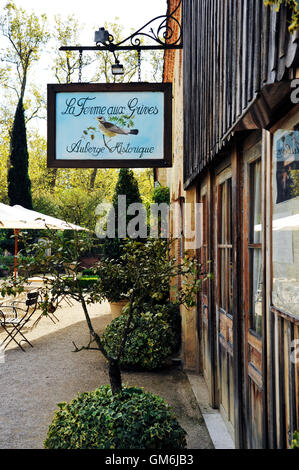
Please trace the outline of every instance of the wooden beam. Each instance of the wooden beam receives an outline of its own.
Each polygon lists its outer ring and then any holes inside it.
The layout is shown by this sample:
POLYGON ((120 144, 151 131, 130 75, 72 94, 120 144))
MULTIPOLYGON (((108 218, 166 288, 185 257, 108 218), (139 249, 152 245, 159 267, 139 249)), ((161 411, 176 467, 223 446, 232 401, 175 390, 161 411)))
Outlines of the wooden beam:
POLYGON ((241 282, 242 278, 242 229, 241 231, 242 223, 241 196, 242 192, 240 160, 238 156, 237 146, 235 144, 232 157, 232 199, 233 203, 232 207, 233 225, 233 310, 234 314, 233 331, 234 357, 233 355, 234 383, 234 402, 235 424, 235 442, 236 448, 243 448, 246 446, 245 425, 245 418, 244 414, 245 410, 243 391, 244 366, 242 341, 243 335, 243 325, 242 304, 241 300, 242 296, 242 286, 241 282))

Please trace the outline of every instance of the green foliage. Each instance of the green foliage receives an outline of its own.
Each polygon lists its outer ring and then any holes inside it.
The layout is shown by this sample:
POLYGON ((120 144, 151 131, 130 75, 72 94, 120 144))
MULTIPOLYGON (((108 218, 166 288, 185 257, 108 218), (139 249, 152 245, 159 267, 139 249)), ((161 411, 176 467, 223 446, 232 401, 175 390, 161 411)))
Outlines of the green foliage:
MULTIPOLYGON (((119 250, 119 256, 116 260, 105 256, 99 265, 95 268, 94 273, 96 273, 99 279, 98 287, 104 298, 110 302, 117 302, 125 299, 128 292, 132 286, 132 280, 129 272, 129 268, 122 258, 120 251, 122 246, 114 244, 114 248, 119 250)), ((111 254, 113 245, 108 246, 111 254)), ((107 250, 107 246, 105 243, 105 250, 107 250)), ((115 240, 111 240, 112 243, 115 240)))
POLYGON ((117 125, 122 127, 133 128, 134 126, 134 120, 135 116, 130 117, 129 115, 123 115, 119 116, 114 116, 108 119, 113 122, 117 125))
POLYGON ((8 194, 11 205, 20 205, 28 209, 32 209, 31 183, 28 172, 28 161, 29 157, 28 154, 26 132, 24 112, 23 104, 20 98, 16 111, 11 138, 10 167, 8 173, 8 194))
POLYGON ((137 181, 132 170, 125 168, 121 168, 119 171, 118 179, 112 201, 113 205, 113 208, 108 215, 108 224, 110 224, 111 220, 115 220, 115 230, 116 238, 110 239, 109 238, 105 239, 104 248, 105 255, 110 258, 116 258, 120 256, 122 252, 123 242, 122 243, 123 236, 122 231, 122 227, 127 227, 128 223, 132 220, 134 216, 128 216, 126 215, 129 205, 142 202, 137 181), (119 196, 126 196, 126 211, 119 210, 119 196))
MULTIPOLYGON (((70 83, 75 80, 74 74, 78 72, 80 64, 78 54, 74 51, 59 51, 59 47, 70 45, 79 45, 80 41, 79 40, 80 32, 83 27, 75 17, 73 14, 64 19, 59 15, 55 15, 55 28, 53 34, 53 36, 56 41, 54 53, 54 63, 52 68, 58 83, 70 83)), ((93 61, 90 55, 85 53, 82 59, 82 67, 83 69, 93 61)))
MULTIPOLYGON (((178 351, 180 345, 181 331, 181 320, 178 306, 172 304, 160 305, 148 305, 144 304, 142 313, 133 317, 132 323, 130 328, 131 332, 128 337, 123 353, 120 359, 120 364, 123 368, 130 369, 137 369, 152 370, 160 368, 164 366, 169 356, 178 351)), ((121 344, 124 332, 128 319, 127 314, 124 313, 109 324, 102 336, 103 343, 109 355, 116 356, 121 344)))
POLYGON ((169 297, 170 285, 170 281, 179 275, 182 276, 182 288, 178 291, 175 303, 184 304, 188 307, 195 305, 195 295, 201 287, 202 279, 198 279, 198 266, 195 259, 186 256, 179 266, 176 259, 168 256, 168 250, 172 242, 168 242, 162 239, 149 239, 146 243, 130 240, 126 240, 123 246, 121 255, 116 259, 105 258, 95 269, 95 273, 99 276, 98 290, 110 301, 116 301, 134 296, 134 308, 142 310, 144 303, 149 303, 149 299, 154 304, 161 302, 165 302, 169 297))
POLYGON ((82 272, 82 277, 87 277, 89 276, 94 277, 94 270, 91 268, 86 268, 88 269, 84 269, 82 272))
MULTIPOLYGON (((170 190, 168 187, 164 187, 160 185, 159 185, 154 189, 152 197, 153 203, 158 204, 161 208, 165 204, 169 206, 170 204, 170 190)), ((161 236, 162 230, 162 217, 160 212, 158 216, 159 217, 151 217, 150 223, 152 224, 152 228, 156 230, 160 237, 161 236)), ((163 236, 165 237, 164 233, 163 236)))
POLYGON ((295 431, 292 442, 292 444, 291 448, 294 449, 299 449, 299 432, 297 431, 295 431))
POLYGON ((6 276, 12 271, 14 264, 14 256, 0 256, 0 275, 1 277, 6 276))
POLYGON ((142 200, 144 204, 150 204, 152 201, 152 194, 154 187, 154 177, 153 170, 154 169, 151 168, 147 169, 133 169, 134 173, 136 180, 137 178, 140 193, 142 200))
MULTIPOLYGON (((78 277, 78 281, 82 289, 85 290, 88 288, 90 289, 93 288, 98 281, 98 277, 96 276, 84 276, 86 275, 78 277)), ((71 278, 69 278, 70 283, 69 286, 71 286, 75 281, 71 278)))
POLYGON ((278 11, 282 5, 286 5, 291 10, 292 14, 292 20, 288 30, 292 33, 293 33, 298 29, 299 25, 299 0, 264 0, 265 5, 267 6, 272 5, 276 6, 277 10, 278 11))
POLYGON ((97 191, 89 192, 81 188, 70 188, 63 191, 57 201, 59 218, 85 227, 91 230, 95 230, 96 221, 96 217, 95 213, 97 205, 102 201, 103 194, 97 191))
POLYGON ((170 190, 168 187, 164 187, 159 185, 154 189, 153 196, 153 202, 157 204, 160 204, 165 203, 169 205, 170 203, 170 190))
MULTIPOLYGON (((60 216, 59 209, 60 209, 58 200, 53 194, 44 192, 40 192, 38 196, 34 198, 33 202, 33 206, 34 210, 43 214, 54 217, 59 218, 63 218, 61 217, 60 216)), ((63 219, 68 222, 72 222, 69 220, 63 219)))
POLYGON ((127 205, 135 203, 141 202, 141 199, 138 186, 138 183, 134 175, 133 171, 127 168, 121 168, 119 171, 118 181, 117 181, 113 198, 113 204, 115 208, 118 208, 118 195, 126 195, 127 201, 127 205))
POLYGON ((103 386, 93 392, 83 393, 69 403, 58 403, 59 410, 56 411, 45 442, 45 448, 50 449, 182 449, 186 447, 185 431, 181 428, 169 406, 159 397, 138 388, 123 388, 122 392, 113 396, 110 387, 103 386))
POLYGON ((296 197, 299 196, 299 170, 297 169, 293 170, 290 170, 291 179, 291 183, 292 197, 296 197))
POLYGON ((6 249, 7 250, 11 253, 15 252, 14 251, 15 242, 14 239, 13 234, 13 230, 5 229, 1 229, 0 232, 0 250, 3 251, 6 249))
POLYGON ((28 15, 25 10, 16 6, 13 2, 7 2, 3 9, 4 13, 0 20, 0 24, 3 36, 7 38, 9 46, 5 50, 2 60, 7 71, 6 78, 3 85, 15 90, 19 99, 23 101, 29 71, 32 67, 33 63, 40 59, 40 48, 47 43, 50 37, 47 28, 46 22, 47 18, 44 14, 39 18, 33 13, 28 15))
MULTIPOLYGON (((82 187, 67 188, 59 191, 58 184, 54 193, 49 190, 36 192, 33 200, 34 210, 41 213, 62 219, 70 223, 74 223, 87 228, 93 231, 95 228, 97 220, 96 211, 96 207, 102 202, 105 197, 104 191, 97 189, 90 191, 82 187)), ((108 200, 112 198, 107 195, 108 200)))
POLYGON ((8 268, 14 265, 14 256, 10 255, 12 256, 0 256, 0 263, 2 266, 6 266, 8 268))

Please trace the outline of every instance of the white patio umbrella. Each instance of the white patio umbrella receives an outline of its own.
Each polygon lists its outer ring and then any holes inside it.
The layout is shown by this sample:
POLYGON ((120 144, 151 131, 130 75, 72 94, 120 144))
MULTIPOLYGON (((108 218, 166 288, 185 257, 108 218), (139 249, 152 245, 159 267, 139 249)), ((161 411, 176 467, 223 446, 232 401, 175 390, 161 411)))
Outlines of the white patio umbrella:
POLYGON ((67 222, 35 211, 30 210, 18 205, 10 206, 0 203, 0 229, 13 229, 15 236, 15 257, 14 272, 16 277, 17 271, 17 263, 18 237, 19 231, 25 229, 36 229, 40 230, 44 229, 65 230, 71 230, 80 231, 78 230, 88 231, 87 229, 67 222))

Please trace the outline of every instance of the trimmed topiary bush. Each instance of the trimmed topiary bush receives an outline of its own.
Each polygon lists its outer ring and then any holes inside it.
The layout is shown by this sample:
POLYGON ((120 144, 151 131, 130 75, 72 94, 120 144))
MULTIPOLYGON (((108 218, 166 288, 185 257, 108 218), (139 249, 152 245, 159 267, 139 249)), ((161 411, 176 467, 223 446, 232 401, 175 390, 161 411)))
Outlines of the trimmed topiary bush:
MULTIPOLYGON (((126 369, 137 369, 152 370, 160 368, 164 366, 167 360, 173 353, 177 352, 180 346, 181 330, 181 322, 179 308, 172 304, 167 304, 163 306, 157 305, 145 305, 144 313, 133 318, 131 328, 131 332, 128 337, 123 353, 120 359, 120 365, 126 369)), ((127 322, 127 315, 124 313, 110 323, 103 334, 102 339, 106 351, 113 356, 117 356, 127 322)))
POLYGON ((182 449, 186 447, 185 431, 181 428, 170 407, 159 397, 135 387, 123 389, 121 393, 113 396, 109 386, 103 386, 93 392, 83 393, 69 403, 60 403, 50 426, 45 444, 45 449, 182 449))

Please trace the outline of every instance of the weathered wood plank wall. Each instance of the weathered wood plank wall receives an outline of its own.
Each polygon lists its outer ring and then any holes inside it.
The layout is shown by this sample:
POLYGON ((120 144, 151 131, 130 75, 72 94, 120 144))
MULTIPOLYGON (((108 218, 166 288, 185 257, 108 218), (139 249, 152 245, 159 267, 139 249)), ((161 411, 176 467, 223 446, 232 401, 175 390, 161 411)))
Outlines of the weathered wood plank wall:
POLYGON ((283 7, 278 14, 273 8, 265 8, 263 0, 183 0, 184 58, 184 178, 186 188, 209 163, 231 137, 234 127, 256 99, 263 88, 287 78, 292 78, 294 69, 299 63, 298 33, 291 36, 288 31, 287 10, 283 7))

